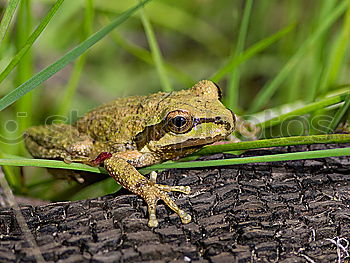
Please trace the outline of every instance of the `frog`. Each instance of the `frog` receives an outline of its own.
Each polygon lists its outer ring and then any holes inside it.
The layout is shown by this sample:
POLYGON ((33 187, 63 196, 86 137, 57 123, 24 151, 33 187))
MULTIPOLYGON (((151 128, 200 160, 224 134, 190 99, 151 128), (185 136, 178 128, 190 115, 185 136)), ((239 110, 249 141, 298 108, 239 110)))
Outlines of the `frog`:
POLYGON ((149 179, 138 172, 137 168, 143 167, 183 157, 193 153, 206 145, 221 141, 228 137, 235 129, 236 119, 235 114, 221 103, 221 90, 213 81, 203 79, 188 89, 169 92, 160 92, 149 95, 125 97, 103 104, 87 113, 72 124, 53 124, 29 127, 24 134, 24 140, 27 150, 34 158, 62 160, 68 163, 77 162, 95 166, 102 166, 115 181, 123 187, 135 194, 142 197, 148 207, 148 227, 157 227, 159 223, 156 214, 157 201, 161 200, 180 217, 182 223, 186 224, 192 221, 191 215, 180 208, 169 195, 170 192, 180 192, 188 195, 191 190, 190 186, 171 186, 156 183, 157 175, 154 171, 150 173, 149 179))

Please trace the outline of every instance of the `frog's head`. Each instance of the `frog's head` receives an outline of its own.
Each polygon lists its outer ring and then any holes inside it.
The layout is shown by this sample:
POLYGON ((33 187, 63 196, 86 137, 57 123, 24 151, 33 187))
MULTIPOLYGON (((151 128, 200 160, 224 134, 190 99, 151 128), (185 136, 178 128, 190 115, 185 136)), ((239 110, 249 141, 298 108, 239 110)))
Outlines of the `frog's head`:
POLYGON ((156 108, 162 109, 156 121, 143 132, 143 144, 150 152, 166 152, 170 153, 177 152, 176 156, 182 156, 181 151, 188 151, 196 149, 204 145, 212 143, 226 138, 234 130, 235 120, 234 114, 220 102, 221 91, 212 81, 204 80, 196 84, 191 89, 165 94, 164 98, 157 104, 156 108))

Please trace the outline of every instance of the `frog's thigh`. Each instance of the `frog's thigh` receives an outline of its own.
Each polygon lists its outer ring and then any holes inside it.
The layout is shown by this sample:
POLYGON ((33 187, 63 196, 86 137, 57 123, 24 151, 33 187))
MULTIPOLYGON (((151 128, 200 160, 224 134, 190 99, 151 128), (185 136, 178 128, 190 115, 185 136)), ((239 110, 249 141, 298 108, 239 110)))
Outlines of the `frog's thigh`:
POLYGON ((51 148, 47 148, 42 146, 30 137, 26 137, 28 138, 25 138, 25 144, 28 150, 33 157, 37 158, 52 159, 50 158, 55 159, 62 158, 62 151, 58 149, 51 148))
MULTIPOLYGON (((151 227, 156 227, 158 223, 156 216, 156 204, 158 200, 162 200, 175 212, 180 216, 182 222, 186 224, 191 221, 191 216, 179 208, 173 200, 168 196, 167 191, 177 191, 188 192, 184 191, 184 187, 171 187, 162 185, 158 185, 154 183, 154 175, 152 180, 149 180, 138 172, 135 168, 126 161, 122 159, 117 155, 113 155, 110 159, 106 160, 104 164, 106 169, 113 178, 120 184, 127 189, 136 194, 141 196, 145 201, 148 205, 149 219, 148 225, 151 227)), ((187 187, 186 190, 190 190, 187 187)))
POLYGON ((63 124, 58 124, 54 125, 40 126, 30 128, 26 131, 24 137, 27 148, 31 155, 38 158, 53 158, 64 159, 70 161, 79 161, 89 156, 93 146, 93 142, 91 138, 84 134, 81 134, 74 126, 63 124))

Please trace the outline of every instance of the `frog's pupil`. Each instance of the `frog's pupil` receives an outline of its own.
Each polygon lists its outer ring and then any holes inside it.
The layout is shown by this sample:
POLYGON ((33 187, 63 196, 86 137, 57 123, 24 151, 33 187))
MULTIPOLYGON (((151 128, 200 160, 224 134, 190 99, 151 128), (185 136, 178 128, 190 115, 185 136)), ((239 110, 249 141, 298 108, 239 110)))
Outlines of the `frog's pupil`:
POLYGON ((172 119, 172 123, 177 127, 179 128, 185 125, 186 123, 186 118, 182 116, 176 116, 176 117, 172 119))

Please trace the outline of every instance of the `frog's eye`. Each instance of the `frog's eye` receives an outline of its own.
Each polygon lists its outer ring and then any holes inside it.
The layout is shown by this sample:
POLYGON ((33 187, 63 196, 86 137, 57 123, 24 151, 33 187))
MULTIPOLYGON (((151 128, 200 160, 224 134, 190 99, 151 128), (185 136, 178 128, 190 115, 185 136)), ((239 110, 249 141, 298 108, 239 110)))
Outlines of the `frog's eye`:
POLYGON ((175 133, 184 133, 190 130, 193 126, 193 119, 191 115, 186 111, 181 110, 177 110, 175 111, 169 112, 166 118, 166 124, 169 130, 175 133))

